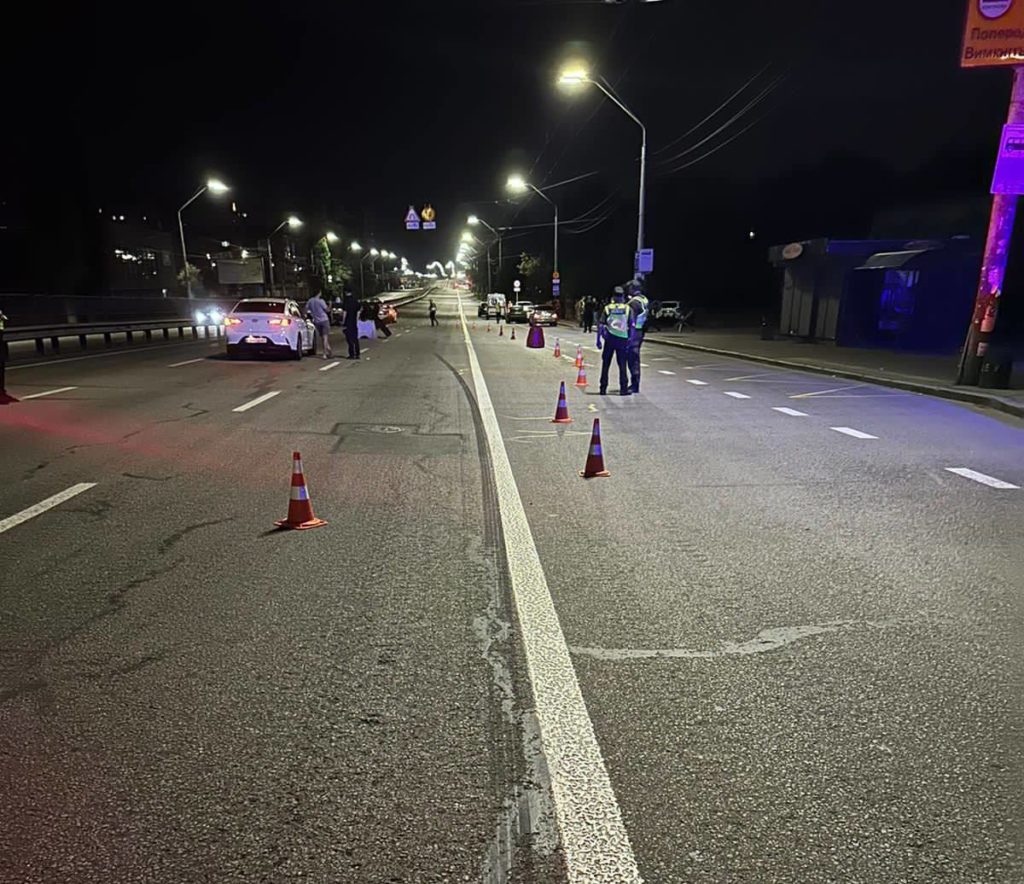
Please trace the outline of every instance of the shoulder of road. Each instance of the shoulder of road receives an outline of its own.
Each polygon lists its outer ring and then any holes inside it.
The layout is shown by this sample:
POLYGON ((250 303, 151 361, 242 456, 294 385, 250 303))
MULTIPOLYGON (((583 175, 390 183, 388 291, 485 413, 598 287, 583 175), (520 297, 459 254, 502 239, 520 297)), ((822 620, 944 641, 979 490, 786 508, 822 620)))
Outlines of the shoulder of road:
POLYGON ((855 348, 839 348, 830 343, 806 343, 797 339, 761 340, 756 331, 728 330, 708 330, 691 332, 649 332, 645 341, 650 343, 725 356, 798 370, 851 379, 964 402, 1001 411, 1019 417, 1024 417, 1024 389, 991 391, 954 385, 948 381, 956 369, 952 357, 855 348))

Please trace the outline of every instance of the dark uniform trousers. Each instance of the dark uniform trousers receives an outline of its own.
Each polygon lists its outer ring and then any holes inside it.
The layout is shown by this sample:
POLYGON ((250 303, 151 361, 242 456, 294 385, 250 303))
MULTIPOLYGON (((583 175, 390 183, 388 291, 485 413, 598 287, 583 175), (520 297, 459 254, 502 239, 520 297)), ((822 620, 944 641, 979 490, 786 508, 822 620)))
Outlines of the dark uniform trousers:
POLYGON ((641 333, 628 343, 627 348, 627 363, 631 381, 630 388, 633 393, 639 393, 641 374, 641 349, 644 338, 641 333))
POLYGON ((607 390, 610 366, 613 356, 617 359, 620 391, 624 395, 628 393, 627 364, 627 353, 628 343, 626 339, 615 336, 609 333, 603 337, 602 368, 600 380, 600 390, 603 394, 607 390))
POLYGON ((358 327, 354 326, 344 325, 344 332, 347 344, 349 358, 359 358, 360 354, 360 348, 358 334, 358 327))

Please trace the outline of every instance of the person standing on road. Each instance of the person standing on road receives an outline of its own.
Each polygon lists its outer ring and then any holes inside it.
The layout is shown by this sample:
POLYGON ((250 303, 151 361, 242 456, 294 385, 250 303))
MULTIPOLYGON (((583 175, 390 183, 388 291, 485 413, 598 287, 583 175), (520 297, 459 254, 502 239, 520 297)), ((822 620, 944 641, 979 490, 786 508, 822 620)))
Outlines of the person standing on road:
POLYGON ((343 316, 343 327, 348 349, 348 359, 360 359, 360 349, 358 335, 358 322, 360 310, 360 303, 351 290, 346 290, 342 304, 343 316))
POLYGON ((436 317, 437 312, 437 308, 435 303, 432 298, 429 302, 429 316, 432 327, 437 326, 439 324, 436 317))
POLYGON ((589 296, 582 300, 583 305, 581 310, 583 331, 589 335, 593 330, 595 310, 595 302, 593 297, 589 296))
POLYGON ((633 394, 639 393, 641 370, 640 362, 641 356, 641 348, 643 344, 649 312, 649 302, 643 292, 642 284, 639 280, 635 279, 626 284, 626 292, 628 297, 629 317, 629 334, 627 356, 627 361, 630 377, 630 389, 633 394))
POLYGON ((601 350, 603 340, 602 363, 599 389, 600 395, 606 395, 609 377, 609 370, 611 361, 614 355, 618 365, 620 395, 628 397, 631 393, 627 377, 627 352, 630 330, 630 309, 626 301, 625 292, 621 286, 616 286, 612 301, 605 308, 600 318, 598 332, 598 346, 601 350))
POLYGON ((332 354, 330 342, 330 314, 328 306, 322 296, 322 288, 320 282, 314 283, 313 295, 306 303, 306 311, 311 317, 321 342, 322 355, 325 360, 331 358, 332 354))

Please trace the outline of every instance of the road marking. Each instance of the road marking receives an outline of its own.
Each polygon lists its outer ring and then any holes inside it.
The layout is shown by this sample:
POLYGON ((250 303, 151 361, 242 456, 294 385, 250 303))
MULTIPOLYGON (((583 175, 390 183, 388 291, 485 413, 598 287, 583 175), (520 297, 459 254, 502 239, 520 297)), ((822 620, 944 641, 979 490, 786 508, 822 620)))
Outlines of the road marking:
POLYGON ((19 397, 21 401, 39 398, 73 390, 78 389, 78 386, 67 386, 42 392, 19 397))
POLYGON ((808 398, 834 393, 866 386, 865 384, 854 384, 835 388, 792 395, 789 398, 795 399, 808 398))
POLYGON ((334 368, 341 363, 338 361, 333 361, 317 370, 324 372, 334 368))
POLYGON ((597 413, 596 412, 598 411, 597 407, 593 404, 588 404, 588 411, 597 413))
POLYGON ((701 380, 695 379, 687 379, 687 383, 694 385, 703 386, 707 385, 707 383, 701 380))
POLYGON ((809 416, 805 413, 791 408, 785 407, 773 407, 773 410, 787 415, 796 417, 799 416, 809 416))
POLYGON ((648 364, 644 363, 640 363, 640 366, 643 368, 649 368, 650 366, 648 364))
POLYGON ((197 358, 195 359, 187 360, 168 365, 168 367, 179 367, 200 362, 205 361, 204 358, 197 358))
POLYGON ((667 370, 663 370, 659 369, 658 373, 665 375, 675 375, 674 371, 667 370))
POLYGON ((738 392, 732 391, 725 391, 724 395, 737 399, 748 399, 752 398, 749 395, 738 392))
POLYGON ((727 381, 737 381, 757 379, 767 377, 771 377, 773 374, 765 373, 760 373, 762 374, 757 374, 733 377, 725 379, 727 381))
POLYGON ((996 489, 1019 489, 1020 486, 998 479, 965 467, 947 467, 945 470, 996 489))
POLYGON ((490 396, 472 342, 460 299, 459 314, 481 417, 491 457, 512 592, 519 620, 543 749, 550 773, 556 816, 563 846, 569 881, 573 884, 601 881, 636 884, 642 880, 582 694, 520 496, 490 396))
POLYGON ((878 437, 849 427, 831 427, 832 430, 855 438, 869 440, 878 439, 878 437))
POLYGON ((57 365, 74 362, 98 358, 104 358, 132 353, 146 352, 161 349, 169 349, 195 345, 196 341, 183 341, 178 343, 157 344, 149 346, 127 346, 109 351, 80 356, 50 359, 46 361, 13 365, 9 364, 5 367, 8 372, 16 370, 57 365))
POLYGON ((272 391, 256 398, 240 406, 233 409, 233 412, 244 412, 278 395, 282 391, 272 391))
POLYGON ((35 517, 81 493, 95 486, 97 483, 79 483, 32 506, 18 513, 0 521, 0 534, 30 519, 35 517))

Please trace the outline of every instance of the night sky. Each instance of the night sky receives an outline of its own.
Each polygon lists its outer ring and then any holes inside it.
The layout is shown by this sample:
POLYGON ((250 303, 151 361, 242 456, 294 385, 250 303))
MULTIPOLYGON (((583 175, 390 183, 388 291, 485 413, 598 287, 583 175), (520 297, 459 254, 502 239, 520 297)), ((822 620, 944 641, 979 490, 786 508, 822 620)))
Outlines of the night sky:
MULTIPOLYGON (((648 244, 657 248, 656 295, 688 293, 707 304, 756 301, 769 280, 764 254, 770 244, 817 235, 868 236, 880 211, 940 199, 984 201, 1011 83, 1008 70, 962 71, 957 67, 965 0, 909 0, 859 3, 665 0, 649 4, 545 0, 409 3, 367 2, 287 4, 101 4, 64 18, 41 10, 27 22, 7 62, 16 125, 6 138, 7 198, 38 224, 97 207, 160 220, 170 231, 176 209, 210 172, 224 177, 250 221, 253 240, 290 211, 306 219, 309 232, 328 226, 405 255, 417 266, 452 255, 467 212, 475 211, 496 226, 547 223, 551 213, 539 198, 509 204, 501 187, 509 172, 521 171, 539 186, 597 172, 553 191, 564 219, 586 218, 563 229, 561 262, 568 292, 607 287, 627 276, 634 240, 639 129, 593 88, 569 98, 553 85, 561 60, 584 56, 647 124, 650 139, 648 244), (426 202, 438 209, 438 232, 405 233, 405 207, 426 202), (707 125, 676 141, 746 83, 748 87, 707 125), (758 97, 758 101, 716 136, 712 132, 758 97)), ((205 200, 189 211, 190 229, 215 231, 225 220, 226 204, 205 200)), ((550 256, 550 230, 541 228, 506 245, 550 256)), ((921 236, 954 233, 937 220, 921 236)))

